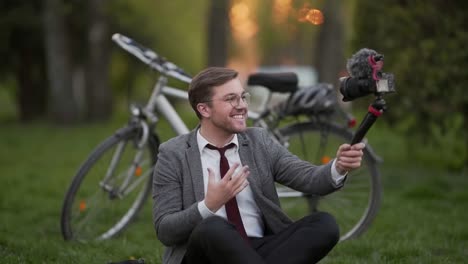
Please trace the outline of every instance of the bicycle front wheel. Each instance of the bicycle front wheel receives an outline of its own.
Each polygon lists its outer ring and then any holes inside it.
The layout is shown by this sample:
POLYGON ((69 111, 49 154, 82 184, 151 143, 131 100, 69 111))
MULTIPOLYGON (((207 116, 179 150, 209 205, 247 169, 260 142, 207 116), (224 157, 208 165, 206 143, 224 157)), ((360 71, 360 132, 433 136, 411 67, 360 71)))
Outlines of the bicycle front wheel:
MULTIPOLYGON (((354 238, 366 231, 375 217, 380 206, 381 196, 381 183, 376 160, 372 155, 370 151, 370 146, 365 147, 362 165, 359 169, 351 171, 347 177, 344 187, 336 192, 322 197, 314 196, 305 196, 306 202, 297 197, 304 195, 288 191, 278 193, 281 198, 282 206, 289 208, 293 218, 298 218, 297 213, 298 209, 294 207, 302 208, 302 212, 308 207, 312 211, 325 211, 332 214, 336 219, 340 228, 341 235, 340 240, 342 241, 347 239, 354 238), (304 203, 309 205, 304 207, 304 203)), ((280 129, 280 133, 288 139, 289 146, 289 150, 302 159, 317 165, 327 163, 335 156, 339 145, 351 142, 352 136, 352 132, 344 128, 328 123, 326 127, 318 126, 312 122, 301 123, 293 124, 280 129)))
POLYGON ((62 234, 65 240, 76 240, 84 242, 94 240, 108 239, 117 235, 128 225, 141 209, 151 190, 152 182, 152 172, 156 159, 158 144, 156 137, 149 137, 147 143, 140 147, 141 128, 130 126, 118 130, 115 134, 104 141, 94 150, 85 162, 81 165, 66 194, 62 210, 61 221, 62 234))

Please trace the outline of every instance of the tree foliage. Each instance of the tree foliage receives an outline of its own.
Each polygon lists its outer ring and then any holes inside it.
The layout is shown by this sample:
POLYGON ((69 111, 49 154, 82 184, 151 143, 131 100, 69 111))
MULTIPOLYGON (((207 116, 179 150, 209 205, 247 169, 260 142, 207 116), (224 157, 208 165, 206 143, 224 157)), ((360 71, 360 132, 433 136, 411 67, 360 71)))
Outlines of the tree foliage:
POLYGON ((353 51, 366 47, 371 48, 385 55, 384 71, 392 72, 396 75, 397 94, 387 97, 389 109, 384 119, 396 126, 417 141, 411 141, 419 147, 410 146, 412 150, 435 151, 438 155, 437 160, 445 160, 446 165, 457 168, 468 165, 468 94, 465 89, 468 85, 468 51, 465 46, 468 41, 468 17, 465 13, 468 9, 468 1, 422 1, 362 0, 356 2, 354 26, 355 31, 351 46, 353 51))

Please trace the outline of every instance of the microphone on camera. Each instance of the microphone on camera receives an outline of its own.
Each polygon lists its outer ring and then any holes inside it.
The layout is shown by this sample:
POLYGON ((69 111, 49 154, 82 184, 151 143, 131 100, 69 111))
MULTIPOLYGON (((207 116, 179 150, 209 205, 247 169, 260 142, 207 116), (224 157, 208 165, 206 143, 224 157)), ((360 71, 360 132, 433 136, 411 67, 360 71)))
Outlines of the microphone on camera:
POLYGON ((344 77, 340 78, 340 91, 343 96, 343 101, 350 101, 376 91, 376 82, 380 77, 380 71, 383 65, 383 55, 379 54, 375 51, 367 48, 363 48, 356 53, 349 59, 348 59, 346 67, 350 77, 344 77))
POLYGON ((363 48, 354 54, 347 62, 347 70, 351 77, 361 79, 373 79, 373 69, 369 61, 373 59, 376 63, 379 62, 382 64, 383 60, 383 55, 379 54, 375 51, 367 48, 363 48))

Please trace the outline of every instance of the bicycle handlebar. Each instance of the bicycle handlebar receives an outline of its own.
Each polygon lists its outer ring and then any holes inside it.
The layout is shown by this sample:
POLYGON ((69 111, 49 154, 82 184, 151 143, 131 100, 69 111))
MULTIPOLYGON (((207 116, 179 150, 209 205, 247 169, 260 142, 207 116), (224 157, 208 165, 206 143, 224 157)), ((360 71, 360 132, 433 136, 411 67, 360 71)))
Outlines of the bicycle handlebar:
POLYGON ((173 63, 164 58, 160 56, 152 50, 142 45, 130 38, 118 33, 112 35, 112 40, 125 50, 130 53, 149 66, 153 69, 159 72, 164 75, 166 75, 187 83, 191 83, 191 76, 182 69, 173 63))

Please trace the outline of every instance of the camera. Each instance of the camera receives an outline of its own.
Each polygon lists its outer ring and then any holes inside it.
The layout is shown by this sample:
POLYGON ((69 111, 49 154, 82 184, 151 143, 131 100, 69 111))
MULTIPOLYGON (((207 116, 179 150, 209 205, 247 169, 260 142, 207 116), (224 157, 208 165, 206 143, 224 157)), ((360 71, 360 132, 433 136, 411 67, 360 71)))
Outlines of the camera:
POLYGON ((349 60, 347 67, 351 77, 344 77, 340 78, 340 91, 343 96, 343 101, 351 101, 357 98, 365 96, 372 93, 378 96, 382 96, 383 94, 395 92, 395 86, 394 75, 391 73, 386 73, 381 71, 383 64, 383 55, 379 54, 372 50, 366 49, 362 49, 349 60))
POLYGON ((351 101, 357 98, 365 96, 373 93, 377 96, 387 93, 395 92, 394 77, 393 73, 381 73, 381 78, 377 80, 369 79, 360 79, 352 77, 340 77, 340 91, 343 96, 343 101, 351 101))

